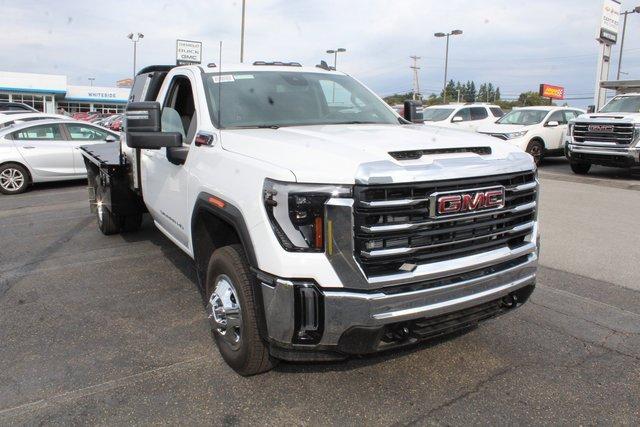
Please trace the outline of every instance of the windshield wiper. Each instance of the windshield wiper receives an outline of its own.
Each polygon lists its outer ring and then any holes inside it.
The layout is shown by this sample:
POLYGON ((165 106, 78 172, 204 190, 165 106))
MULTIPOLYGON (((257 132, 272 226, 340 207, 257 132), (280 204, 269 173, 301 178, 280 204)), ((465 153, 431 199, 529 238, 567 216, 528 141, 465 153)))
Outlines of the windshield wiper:
POLYGON ((269 125, 263 124, 265 125, 256 125, 236 126, 235 126, 230 129, 279 129, 280 125, 269 125))

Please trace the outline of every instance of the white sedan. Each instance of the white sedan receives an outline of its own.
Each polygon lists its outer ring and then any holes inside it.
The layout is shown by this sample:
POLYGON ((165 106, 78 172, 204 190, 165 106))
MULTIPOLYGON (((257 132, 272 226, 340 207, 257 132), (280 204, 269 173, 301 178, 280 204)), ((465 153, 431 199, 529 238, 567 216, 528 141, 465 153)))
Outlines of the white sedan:
POLYGON ((18 123, 0 129, 0 193, 7 194, 16 194, 26 191, 30 184, 40 182, 80 179, 86 177, 86 171, 79 147, 95 143, 114 142, 119 140, 119 134, 85 122, 66 119, 52 118, 18 123))
POLYGON ((582 110, 566 107, 539 106, 537 107, 525 107, 515 109, 505 115, 494 124, 479 127, 478 132, 499 138, 519 147, 531 155, 538 165, 544 156, 559 156, 564 155, 564 141, 567 129, 567 125, 570 120, 586 112, 582 110))

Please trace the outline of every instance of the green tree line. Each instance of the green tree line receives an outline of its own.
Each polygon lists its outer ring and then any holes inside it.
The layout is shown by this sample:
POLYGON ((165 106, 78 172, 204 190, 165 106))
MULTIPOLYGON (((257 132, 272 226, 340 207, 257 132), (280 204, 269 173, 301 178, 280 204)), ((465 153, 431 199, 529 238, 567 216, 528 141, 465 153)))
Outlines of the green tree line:
MULTIPOLYGON (((447 97, 447 103, 464 102, 484 102, 496 104, 507 110, 520 106, 526 106, 549 105, 549 100, 541 97, 537 92, 530 91, 521 93, 517 99, 513 100, 505 100, 501 98, 500 88, 492 83, 482 83, 478 86, 472 81, 463 82, 451 80, 447 83, 446 89, 447 97)), ((385 97, 384 100, 390 105, 402 104, 406 100, 413 99, 413 92, 398 93, 385 97)), ((422 97, 424 106, 443 104, 443 100, 444 90, 437 94, 433 93, 426 97, 422 97)))

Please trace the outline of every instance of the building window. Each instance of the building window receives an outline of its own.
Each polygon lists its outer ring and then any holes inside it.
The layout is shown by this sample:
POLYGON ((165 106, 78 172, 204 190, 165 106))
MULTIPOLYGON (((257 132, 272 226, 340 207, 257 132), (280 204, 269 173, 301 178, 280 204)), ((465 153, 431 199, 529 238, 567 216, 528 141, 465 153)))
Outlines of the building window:
POLYGON ((19 93, 15 94, 11 94, 11 102, 18 102, 23 103, 32 107, 41 112, 45 112, 45 97, 42 95, 26 94, 22 94, 19 93))
POLYGON ((0 93, 0 102, 9 102, 10 100, 10 95, 6 93, 0 93))

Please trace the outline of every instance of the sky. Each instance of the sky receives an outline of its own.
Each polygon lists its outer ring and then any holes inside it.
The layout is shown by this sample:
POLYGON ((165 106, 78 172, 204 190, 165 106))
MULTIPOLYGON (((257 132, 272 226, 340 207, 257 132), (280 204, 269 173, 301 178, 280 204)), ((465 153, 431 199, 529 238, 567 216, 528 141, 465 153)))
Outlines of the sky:
MULTIPOLYGON (((411 54, 420 56, 420 85, 424 94, 440 91, 443 85, 445 40, 433 37, 434 33, 462 29, 464 34, 450 38, 449 78, 456 80, 494 83, 499 86, 504 98, 512 98, 527 90, 537 91, 540 82, 565 86, 567 98, 591 98, 594 92, 598 45, 595 38, 601 16, 602 0, 394 0, 246 0, 245 63, 260 60, 298 61, 306 65, 316 65, 321 59, 334 62, 325 50, 343 47, 348 51, 338 57, 338 69, 355 76, 382 96, 412 90, 411 54)), ((241 0, 185 0, 172 2, 145 0, 0 0, 0 9, 3 13, 3 28, 0 34, 0 71, 66 74, 71 84, 88 84, 88 77, 95 78, 94 85, 113 86, 116 80, 132 75, 132 42, 125 36, 132 31, 145 34, 138 46, 138 67, 175 62, 175 39, 203 41, 203 63, 218 62, 219 41, 223 42, 222 62, 239 62, 241 0)), ((640 78, 640 14, 629 15, 623 67, 623 78, 640 78)), ((618 44, 613 50, 610 78, 615 78, 619 48, 618 44)), ((592 103, 590 99, 569 99, 570 105, 583 106, 592 103)), ((623 10, 633 9, 640 1, 623 0, 623 10)))

